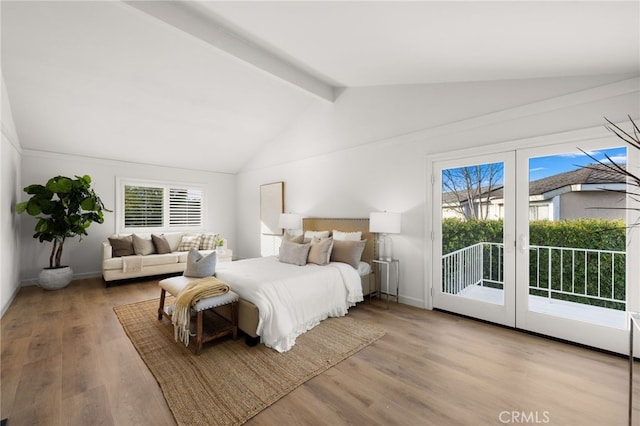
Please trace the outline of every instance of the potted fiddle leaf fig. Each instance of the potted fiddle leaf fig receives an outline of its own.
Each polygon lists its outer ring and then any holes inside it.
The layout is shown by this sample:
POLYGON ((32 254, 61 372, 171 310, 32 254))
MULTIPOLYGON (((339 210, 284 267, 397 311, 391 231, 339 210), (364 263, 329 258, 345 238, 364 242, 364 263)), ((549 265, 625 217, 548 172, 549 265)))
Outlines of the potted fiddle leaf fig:
POLYGON ((87 235, 87 228, 93 223, 104 223, 104 212, 109 210, 105 208, 100 198, 91 187, 91 178, 87 175, 73 178, 58 176, 49 179, 45 185, 33 184, 24 188, 24 192, 32 196, 29 199, 16 205, 16 212, 20 214, 25 212, 37 219, 34 237, 41 242, 52 242, 53 244, 49 260, 49 267, 43 269, 39 276, 39 283, 42 288, 50 290, 66 287, 72 279, 73 273, 72 269, 68 266, 61 264, 64 245, 67 238, 80 237, 87 235))

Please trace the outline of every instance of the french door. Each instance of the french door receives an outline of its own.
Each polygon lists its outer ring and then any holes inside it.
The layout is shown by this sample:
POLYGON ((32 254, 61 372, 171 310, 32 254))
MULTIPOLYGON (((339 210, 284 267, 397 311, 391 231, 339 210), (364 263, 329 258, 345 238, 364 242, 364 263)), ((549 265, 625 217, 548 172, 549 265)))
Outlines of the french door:
POLYGON ((434 225, 433 264, 434 280, 433 297, 434 307, 509 326, 515 326, 515 249, 512 242, 515 238, 515 156, 513 151, 489 155, 443 161, 435 163, 433 184, 434 192, 433 213, 434 225), (495 203, 494 196, 501 197, 502 204, 495 203))
POLYGON ((560 144, 451 159, 440 159, 432 161, 432 268, 431 291, 435 308, 621 353, 628 351, 628 311, 638 311, 638 262, 626 260, 639 258, 637 229, 626 224, 637 222, 624 191, 624 178, 606 167, 611 161, 626 168, 628 157, 637 155, 609 139, 580 140, 580 150, 574 144, 560 144))

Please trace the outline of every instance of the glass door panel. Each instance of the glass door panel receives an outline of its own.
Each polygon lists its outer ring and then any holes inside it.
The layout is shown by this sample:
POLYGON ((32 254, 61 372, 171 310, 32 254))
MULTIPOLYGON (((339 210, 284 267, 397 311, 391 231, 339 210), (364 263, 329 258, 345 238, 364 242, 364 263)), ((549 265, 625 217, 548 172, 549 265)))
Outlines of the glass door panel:
POLYGON ((513 250, 505 247, 505 241, 514 234, 506 229, 514 221, 509 217, 511 192, 504 182, 514 182, 506 178, 512 171, 513 153, 503 155, 442 162, 435 166, 437 201, 434 207, 434 217, 438 217, 438 248, 433 263, 438 266, 437 289, 434 295, 434 305, 440 308, 504 324, 513 324, 513 318, 508 318, 507 311, 513 311, 513 280, 505 284, 513 270, 513 250))
POLYGON ((621 147, 594 151, 588 154, 577 152, 530 158, 529 163, 529 296, 528 304, 530 310, 620 328, 626 328, 625 300, 626 244, 626 197, 619 192, 625 189, 625 176, 616 170, 607 157, 622 166, 626 166, 626 148, 621 147))
POLYGON ((519 210, 517 230, 522 242, 517 251, 517 327, 568 340, 618 352, 625 352, 627 325, 627 216, 626 177, 615 169, 619 166, 624 169, 627 162, 627 149, 623 147, 611 147, 592 141, 578 149, 571 146, 558 146, 518 151, 518 206, 529 206, 519 210))

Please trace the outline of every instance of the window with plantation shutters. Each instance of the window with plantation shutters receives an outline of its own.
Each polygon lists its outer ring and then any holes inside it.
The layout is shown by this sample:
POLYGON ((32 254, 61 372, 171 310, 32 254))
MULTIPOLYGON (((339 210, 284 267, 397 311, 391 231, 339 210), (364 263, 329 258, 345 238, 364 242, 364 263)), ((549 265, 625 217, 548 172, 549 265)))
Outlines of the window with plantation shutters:
POLYGON ((153 228, 162 227, 164 222, 164 188, 125 185, 124 190, 124 218, 125 228, 153 228))
POLYGON ((177 185, 173 183, 146 182, 136 180, 118 179, 118 198, 122 204, 117 208, 118 230, 133 232, 155 232, 165 230, 174 230, 200 228, 204 221, 203 189, 186 185, 177 185))
POLYGON ((181 189, 171 188, 169 191, 170 226, 199 226, 202 221, 202 191, 191 189, 181 189))

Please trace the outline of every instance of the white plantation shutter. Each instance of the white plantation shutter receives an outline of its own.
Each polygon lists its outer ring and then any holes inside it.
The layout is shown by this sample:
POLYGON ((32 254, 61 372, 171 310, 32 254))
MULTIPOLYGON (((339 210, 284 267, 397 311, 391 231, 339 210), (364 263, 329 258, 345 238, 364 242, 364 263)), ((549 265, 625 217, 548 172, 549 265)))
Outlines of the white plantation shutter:
POLYGON ((163 227, 164 195, 164 189, 156 187, 133 186, 125 185, 124 215, 126 228, 138 228, 159 227, 163 227))
POLYGON ((151 232, 174 229, 200 228, 204 221, 203 189, 166 183, 136 181, 120 179, 119 191, 122 202, 122 207, 117 209, 119 228, 124 231, 143 231, 151 232))
POLYGON ((169 197, 170 223, 170 227, 181 226, 200 226, 202 222, 202 191, 193 189, 181 189, 171 188, 169 197))

